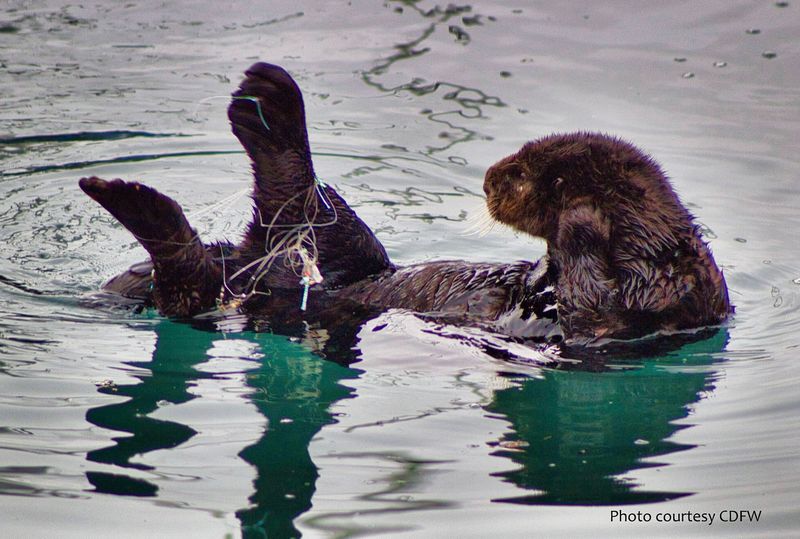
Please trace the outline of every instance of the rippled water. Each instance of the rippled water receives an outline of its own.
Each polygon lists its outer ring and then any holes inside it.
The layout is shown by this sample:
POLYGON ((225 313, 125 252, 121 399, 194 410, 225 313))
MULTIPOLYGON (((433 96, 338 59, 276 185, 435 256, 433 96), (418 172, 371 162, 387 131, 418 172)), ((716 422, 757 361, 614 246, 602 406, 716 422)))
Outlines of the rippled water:
POLYGON ((165 536, 342 537, 361 535, 450 537, 703 535, 794 536, 800 521, 799 423, 800 279, 797 131, 800 126, 800 4, 722 0, 703 2, 483 2, 451 6, 409 1, 366 2, 184 3, 171 7, 149 0, 88 5, 46 0, 11 0, 0 7, 0 510, 3 537, 165 536), (226 124, 225 99, 246 67, 259 58, 286 66, 304 90, 317 172, 344 195, 379 236, 397 263, 452 257, 496 261, 539 257, 544 244, 497 228, 483 239, 462 234, 479 210, 483 171, 536 135, 579 129, 607 131, 628 138, 655 155, 701 223, 727 278, 738 313, 732 323, 708 338, 662 356, 612 362, 603 369, 555 368, 505 361, 406 314, 392 312, 369 322, 358 333, 349 368, 314 353, 330 335, 308 332, 301 337, 243 330, 234 318, 216 329, 177 324, 150 314, 89 307, 83 297, 145 254, 132 238, 76 187, 80 176, 125 177, 151 184, 181 202, 206 238, 236 238, 248 216, 249 165, 226 124), (715 514, 712 523, 658 523, 655 518, 688 512, 715 514), (761 511, 759 522, 720 522, 727 510, 761 511), (610 522, 614 510, 652 518, 650 523, 610 522))

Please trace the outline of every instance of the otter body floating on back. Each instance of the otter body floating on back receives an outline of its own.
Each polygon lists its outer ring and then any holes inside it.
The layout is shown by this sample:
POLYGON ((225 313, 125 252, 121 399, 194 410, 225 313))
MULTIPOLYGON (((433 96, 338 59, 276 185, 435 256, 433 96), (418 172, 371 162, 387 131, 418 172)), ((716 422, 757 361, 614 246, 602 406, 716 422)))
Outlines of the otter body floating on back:
POLYGON ((240 244, 203 244, 175 201, 139 183, 83 178, 79 186, 134 234, 150 255, 152 265, 138 265, 107 283, 106 290, 152 302, 163 315, 185 317, 201 314, 221 304, 235 305, 242 311, 279 317, 285 314, 287 297, 297 296, 296 306, 313 283, 308 303, 358 305, 381 310, 399 308, 460 323, 480 325, 512 336, 539 340, 558 336, 570 343, 585 344, 608 338, 629 339, 660 331, 672 331, 719 324, 731 313, 725 282, 698 230, 657 164, 632 145, 606 135, 586 133, 551 136, 529 143, 488 170, 484 185, 490 214, 500 222, 547 241, 549 254, 540 261, 497 264, 442 261, 399 268, 392 264, 380 242, 331 187, 316 179, 309 149, 302 96, 294 80, 279 66, 257 63, 248 70, 228 109, 231 127, 251 158, 255 180, 253 217, 240 244))

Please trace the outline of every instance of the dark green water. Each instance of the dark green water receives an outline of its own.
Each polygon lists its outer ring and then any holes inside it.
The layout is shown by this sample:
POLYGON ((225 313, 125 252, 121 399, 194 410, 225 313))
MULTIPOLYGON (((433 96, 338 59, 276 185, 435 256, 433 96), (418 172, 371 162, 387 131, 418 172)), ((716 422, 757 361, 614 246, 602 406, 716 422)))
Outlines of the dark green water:
MULTIPOLYGON (((690 406, 714 388, 713 356, 726 345, 727 332, 721 330, 716 336, 659 359, 626 361, 604 373, 546 370, 538 380, 522 373, 504 373, 509 387, 495 391, 490 402, 482 407, 489 415, 509 422, 509 430, 485 444, 496 449, 491 454, 511 460, 519 468, 494 475, 519 487, 524 494, 494 501, 535 505, 540 504, 617 505, 658 502, 688 496, 690 492, 650 491, 620 475, 644 467, 659 466, 657 457, 693 447, 667 440, 680 428, 672 422, 687 417, 690 406)), ((245 535, 278 537, 300 535, 292 522, 311 508, 318 470, 309 453, 309 444, 324 426, 338 423, 330 407, 343 399, 355 398, 355 392, 345 384, 363 372, 322 359, 284 337, 261 333, 237 333, 236 338, 251 342, 264 354, 255 367, 244 372, 247 389, 245 396, 266 420, 267 429, 256 442, 242 449, 238 456, 255 468, 256 474, 248 506, 236 512, 245 535)), ((129 496, 158 497, 159 484, 124 473, 125 468, 154 472, 157 468, 140 462, 148 453, 188 444, 198 432, 180 422, 155 419, 149 415, 160 407, 182 404, 199 397, 191 391, 207 374, 194 368, 205 362, 219 335, 164 320, 155 327, 156 339, 152 360, 133 364, 148 371, 133 384, 102 388, 101 392, 130 399, 88 410, 86 420, 96 426, 123 433, 114 444, 88 453, 87 460, 120 467, 119 473, 87 471, 87 478, 97 492, 129 496)), ((451 504, 443 500, 437 504, 446 507, 451 504)))
POLYGON ((50 0, 10 1, 0 7, 0 535, 4 537, 330 537, 729 536, 795 536, 798 530, 800 401, 796 365, 800 348, 797 155, 800 6, 748 1, 631 3, 483 2, 449 7, 425 2, 232 4, 139 2, 80 5, 50 0), (399 264, 447 257, 497 261, 539 257, 543 244, 499 229, 482 238, 463 234, 482 204, 481 183, 485 168, 532 138, 556 131, 584 129, 614 132, 653 152, 699 220, 728 280, 738 315, 727 328, 670 352, 594 362, 550 364, 548 352, 509 344, 475 330, 433 326, 405 312, 387 313, 358 325, 348 320, 332 331, 301 327, 273 331, 233 315, 192 325, 87 304, 86 294, 144 255, 134 240, 76 188, 80 176, 125 177, 153 185, 182 203, 206 239, 236 238, 249 216, 249 166, 225 123, 225 98, 244 69, 258 59, 283 64, 304 90, 317 172, 349 200, 399 264), (658 514, 715 513, 715 523, 657 523, 658 514), (759 522, 722 522, 726 510, 762 511, 759 522), (649 514, 651 522, 612 522, 612 511, 649 514))

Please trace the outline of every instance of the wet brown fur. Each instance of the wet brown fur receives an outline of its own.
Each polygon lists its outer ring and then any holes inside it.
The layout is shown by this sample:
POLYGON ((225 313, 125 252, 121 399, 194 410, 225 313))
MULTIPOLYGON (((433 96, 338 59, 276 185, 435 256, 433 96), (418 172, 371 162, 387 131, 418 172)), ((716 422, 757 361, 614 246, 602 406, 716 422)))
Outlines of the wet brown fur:
POLYGON ((521 337, 542 336, 541 321, 554 324, 553 302, 565 339, 575 343, 590 343, 606 337, 630 338, 661 330, 675 330, 721 323, 731 311, 723 278, 690 215, 678 199, 658 165, 632 145, 605 135, 582 133, 549 136, 529 144, 489 169, 484 185, 489 211, 495 219, 548 242, 548 257, 539 262, 492 264, 445 261, 395 268, 379 241, 331 186, 317 184, 308 141, 302 95, 292 77, 279 66, 261 63, 251 66, 228 108, 232 128, 250 157, 254 172, 253 217, 240 244, 202 244, 178 205, 169 198, 139 183, 84 178, 79 185, 136 236, 151 256, 154 280, 142 264, 110 281, 105 288, 123 295, 151 299, 164 315, 193 316, 248 292, 258 291, 241 306, 247 312, 283 317, 287 305, 298 305, 301 292, 295 259, 278 249, 302 235, 314 250, 325 281, 312 289, 309 304, 325 304, 326 313, 360 304, 371 309, 403 308, 421 313, 452 316, 521 337), (267 267, 260 263, 271 249, 281 253, 267 267))
POLYGON ((484 185, 489 211, 496 219, 520 231, 546 239, 548 246, 548 258, 558 269, 556 292, 559 303, 559 319, 565 333, 573 340, 593 340, 603 337, 625 338, 659 330, 676 330, 721 323, 731 311, 724 279, 690 214, 681 203, 661 169, 652 159, 632 145, 619 139, 595 133, 574 133, 549 136, 527 144, 518 152, 498 162, 487 171, 484 185))

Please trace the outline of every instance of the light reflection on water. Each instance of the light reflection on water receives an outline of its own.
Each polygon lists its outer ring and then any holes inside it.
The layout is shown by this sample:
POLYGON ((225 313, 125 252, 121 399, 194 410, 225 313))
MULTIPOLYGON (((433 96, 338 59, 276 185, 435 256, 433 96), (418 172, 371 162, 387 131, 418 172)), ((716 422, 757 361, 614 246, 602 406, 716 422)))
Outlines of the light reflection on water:
MULTIPOLYGON (((476 3, 468 9, 416 2, 358 3, 346 7, 271 3, 268 12, 242 4, 231 10, 175 7, 172 12, 151 1, 96 7, 43 0, 4 6, 0 12, 0 313, 0 493, 11 518, 0 524, 3 533, 78 536, 113 525, 118 535, 259 533, 269 529, 273 536, 413 532, 419 535, 518 535, 531 530, 593 536, 599 528, 615 535, 696 533, 787 534, 796 527, 798 501, 796 368, 800 264, 794 244, 798 221, 795 137, 798 128, 797 7, 743 2, 666 3, 633 9, 628 2, 555 5, 476 3), (368 322, 352 343, 345 366, 318 357, 331 335, 253 333, 233 319, 219 332, 123 311, 89 309, 77 297, 144 256, 131 237, 77 190, 77 177, 93 174, 142 180, 177 198, 189 212, 201 211, 249 186, 248 165, 225 124, 224 99, 197 106, 204 97, 229 94, 244 69, 257 58, 284 64, 305 91, 317 171, 349 200, 399 263, 438 258, 505 260, 538 257, 544 245, 499 229, 483 239, 462 235, 479 203, 485 167, 536 135, 575 129, 605 130, 629 138, 657 156, 702 224, 727 278, 738 313, 730 328, 662 357, 629 361, 593 372, 504 362, 471 343, 449 337, 408 315, 393 313, 368 322), (609 510, 621 506, 649 511, 764 509, 765 522, 719 528, 610 525, 609 510)), ((237 197, 223 208, 192 219, 207 238, 236 238, 249 214, 247 197, 237 197)))

